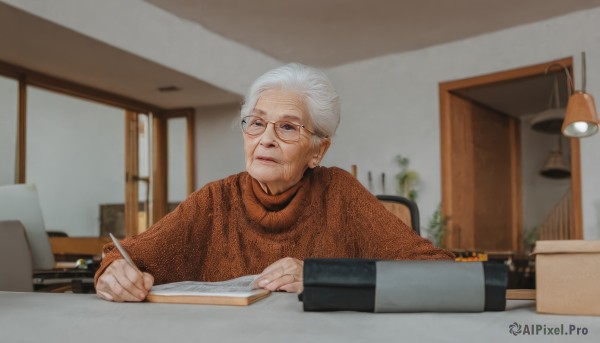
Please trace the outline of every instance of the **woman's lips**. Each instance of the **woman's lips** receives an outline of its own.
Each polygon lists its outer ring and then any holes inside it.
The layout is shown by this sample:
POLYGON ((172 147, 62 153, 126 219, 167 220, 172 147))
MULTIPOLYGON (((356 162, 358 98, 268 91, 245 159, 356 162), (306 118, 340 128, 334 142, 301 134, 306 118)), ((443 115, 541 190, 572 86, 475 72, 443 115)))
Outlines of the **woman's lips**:
POLYGON ((265 156, 257 156, 256 159, 257 160, 261 162, 270 163, 276 163, 277 161, 273 158, 265 156))

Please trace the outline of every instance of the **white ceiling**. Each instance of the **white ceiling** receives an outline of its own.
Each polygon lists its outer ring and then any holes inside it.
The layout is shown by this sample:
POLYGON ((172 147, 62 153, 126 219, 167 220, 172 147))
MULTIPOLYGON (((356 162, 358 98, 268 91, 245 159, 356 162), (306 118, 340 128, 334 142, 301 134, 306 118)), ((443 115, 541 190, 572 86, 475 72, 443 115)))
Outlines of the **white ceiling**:
POLYGON ((285 62, 299 62, 320 67, 329 67, 392 53, 409 51, 538 21, 580 10, 600 6, 600 0, 285 0, 145 0, 175 15, 193 21, 218 34, 254 48, 285 62))
POLYGON ((0 60, 32 70, 127 97, 166 109, 193 106, 208 106, 241 101, 241 97, 200 80, 103 43, 7 5, 0 2, 0 54, 0 60), (181 91, 165 93, 161 92, 157 88, 176 85, 181 91))
MULTIPOLYGON (((304 0, 300 1, 284 0, 145 0, 176 15, 193 21, 225 37, 262 51, 283 61, 297 61, 319 66, 334 66, 358 60, 420 48, 527 23, 600 5, 600 0, 396 0, 304 0)), ((165 108, 208 106, 229 103, 239 103, 241 97, 203 81, 98 41, 0 2, 0 60, 165 108), (158 87, 176 85, 182 91, 167 93, 158 92, 158 87)), ((488 92, 472 90, 468 96, 491 103, 499 103, 519 97, 501 95, 497 88, 491 87, 488 92)), ((538 102, 529 104, 530 108, 546 107, 549 85, 528 86, 529 92, 540 92, 527 99, 543 99, 538 102)), ((523 111, 514 108, 523 105, 514 103, 507 113, 523 111)))

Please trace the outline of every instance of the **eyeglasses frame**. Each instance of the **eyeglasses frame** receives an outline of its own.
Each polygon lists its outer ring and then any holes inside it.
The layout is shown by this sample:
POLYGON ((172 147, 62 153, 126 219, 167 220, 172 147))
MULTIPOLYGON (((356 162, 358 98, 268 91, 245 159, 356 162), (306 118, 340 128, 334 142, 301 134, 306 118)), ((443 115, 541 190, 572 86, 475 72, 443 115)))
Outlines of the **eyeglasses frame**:
POLYGON ((277 123, 288 123, 297 127, 301 128, 305 130, 312 135, 320 136, 312 131, 308 129, 305 125, 292 122, 283 120, 281 121, 270 121, 260 117, 251 115, 249 115, 242 118, 241 121, 242 123, 248 118, 257 118, 262 120, 267 123, 263 132, 255 134, 251 134, 245 131, 242 124, 242 130, 245 134, 253 137, 258 136, 264 134, 268 127, 268 123, 273 124, 274 128, 274 132, 277 138, 285 142, 296 142, 300 140, 300 132, 298 136, 298 139, 294 140, 285 139, 281 138, 275 128, 277 123))

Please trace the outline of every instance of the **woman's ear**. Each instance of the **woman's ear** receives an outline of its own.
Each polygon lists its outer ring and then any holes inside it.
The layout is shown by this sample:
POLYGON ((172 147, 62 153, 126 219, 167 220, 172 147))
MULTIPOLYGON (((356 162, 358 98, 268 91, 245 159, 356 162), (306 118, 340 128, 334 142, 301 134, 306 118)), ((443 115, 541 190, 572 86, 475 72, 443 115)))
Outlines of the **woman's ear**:
POLYGON ((318 166, 331 144, 331 142, 330 138, 323 138, 320 143, 315 149, 315 151, 310 161, 308 166, 312 169, 318 166))

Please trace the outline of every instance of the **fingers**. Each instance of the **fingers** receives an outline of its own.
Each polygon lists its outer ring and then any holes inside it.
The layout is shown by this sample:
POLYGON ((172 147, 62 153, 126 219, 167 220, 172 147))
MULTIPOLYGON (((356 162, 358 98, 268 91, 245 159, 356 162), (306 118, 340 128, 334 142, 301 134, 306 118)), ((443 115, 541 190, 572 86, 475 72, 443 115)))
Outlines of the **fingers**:
POLYGON ((285 274, 280 277, 275 279, 264 286, 263 288, 273 291, 301 292, 303 288, 303 282, 296 280, 295 275, 285 274))
POLYGON ((303 290, 303 283, 301 282, 293 282, 295 283, 290 283, 279 287, 279 290, 294 293, 301 293, 303 290))
POLYGON ((123 260, 116 260, 111 264, 99 278, 96 286, 96 290, 99 297, 106 300, 119 302, 128 301, 140 301, 144 300, 155 279, 150 274, 141 272, 127 263, 123 260))
POLYGON ((96 294, 101 298, 105 300, 112 301, 113 301, 114 298, 109 294, 108 293, 103 291, 97 290, 97 292, 96 294))
POLYGON ((259 287, 261 287, 271 291, 283 290, 289 292, 301 292, 303 288, 303 261, 291 257, 287 257, 277 261, 266 268, 256 281, 259 287))
POLYGON ((143 272, 143 280, 144 288, 149 291, 153 285, 154 283, 154 278, 151 274, 143 272))

